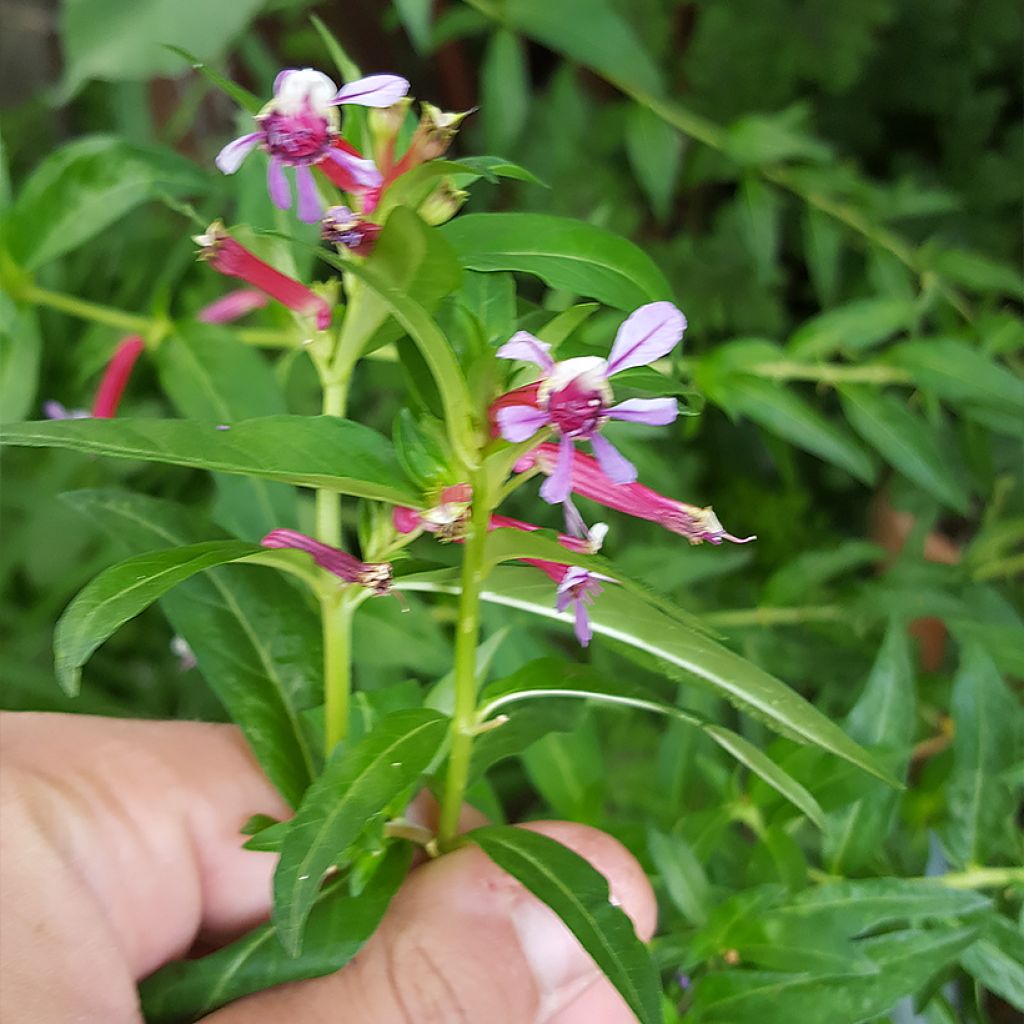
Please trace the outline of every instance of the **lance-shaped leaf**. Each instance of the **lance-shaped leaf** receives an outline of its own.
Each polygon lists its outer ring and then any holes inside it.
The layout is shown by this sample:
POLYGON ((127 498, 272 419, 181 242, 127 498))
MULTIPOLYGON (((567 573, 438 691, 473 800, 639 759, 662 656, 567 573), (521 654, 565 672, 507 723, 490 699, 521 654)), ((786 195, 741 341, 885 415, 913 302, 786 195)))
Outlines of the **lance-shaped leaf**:
POLYGON ((375 931, 390 902, 407 873, 411 859, 411 846, 396 842, 387 851, 366 887, 355 897, 348 892, 345 880, 328 886, 317 896, 307 924, 308 944, 301 956, 293 957, 285 951, 272 924, 264 924, 234 942, 202 958, 179 961, 166 966, 140 984, 140 997, 147 1024, 183 1024, 195 1021, 230 1002, 278 984, 322 976, 338 970, 349 963, 375 931))
POLYGON ((305 487, 315 487, 392 503, 418 505, 419 499, 406 482, 388 440, 369 428, 337 417, 270 416, 231 424, 214 425, 174 419, 91 419, 33 422, 0 427, 0 444, 33 447, 55 447, 96 455, 172 464, 281 481, 305 487))
POLYGON ((81 668, 96 649, 128 620, 138 614, 177 584, 206 569, 262 552, 260 547, 241 541, 211 541, 135 556, 108 568, 98 575, 76 596, 58 621, 54 636, 55 665, 58 682, 69 695, 77 694, 80 684, 81 668))
POLYGON ((518 271, 536 275, 552 288, 558 288, 598 300, 607 305, 629 312, 646 303, 672 298, 671 288, 663 275, 647 254, 631 242, 597 226, 578 220, 541 214, 481 213, 458 217, 440 230, 455 248, 464 267, 479 271, 518 271))
POLYGON ((509 826, 489 826, 472 831, 467 838, 478 845, 497 865, 520 882, 559 916, 621 995, 642 1024, 659 1024, 663 1020, 658 972, 648 950, 636 935, 631 921, 622 909, 610 903, 607 880, 583 858, 557 841, 535 832, 509 826))
MULTIPOLYGON (((781 681, 697 630, 688 628, 644 601, 609 584, 589 612, 594 633, 620 642, 627 647, 692 675, 709 684, 746 713, 750 713, 780 733, 799 742, 817 745, 893 785, 899 785, 877 762, 872 755, 850 739, 841 728, 781 681)), ((498 568, 490 574, 481 594, 486 601, 568 623, 571 617, 555 610, 551 582, 531 569, 498 568)), ((421 574, 396 581, 396 589, 458 593, 458 580, 451 572, 421 574)))
POLYGON ((448 718, 430 709, 412 709, 388 714, 375 729, 351 747, 340 747, 319 777, 307 791, 284 840, 274 880, 274 922, 286 950, 297 956, 303 945, 303 928, 328 868, 346 864, 346 856, 369 823, 403 792, 411 787, 431 763, 446 735, 448 718))
MULTIPOLYGON (((187 641, 196 656, 201 673, 242 730, 265 772, 293 807, 298 804, 316 769, 316 758, 299 715, 321 701, 322 657, 320 625, 300 592, 274 572, 255 566, 224 566, 184 582, 163 596, 160 603, 173 629, 187 641)), ((84 491, 65 496, 73 505, 91 516, 104 531, 136 553, 193 544, 212 537, 227 540, 224 534, 191 508, 152 498, 113 491, 84 491)))
MULTIPOLYGON (((542 659, 530 663, 512 676, 487 689, 480 714, 483 719, 520 701, 574 697, 657 714, 677 720, 704 731, 706 735, 803 812, 820 828, 825 828, 824 814, 814 797, 800 784, 755 746, 735 732, 708 720, 701 714, 653 699, 638 687, 600 675, 587 666, 561 663, 553 659, 542 659)), ((494 732, 500 735, 503 725, 494 732)))
POLYGON ((998 995, 1024 1014, 1024 929, 1019 925, 1003 917, 993 915, 987 924, 981 938, 966 950, 960 960, 961 966, 986 988, 998 995))

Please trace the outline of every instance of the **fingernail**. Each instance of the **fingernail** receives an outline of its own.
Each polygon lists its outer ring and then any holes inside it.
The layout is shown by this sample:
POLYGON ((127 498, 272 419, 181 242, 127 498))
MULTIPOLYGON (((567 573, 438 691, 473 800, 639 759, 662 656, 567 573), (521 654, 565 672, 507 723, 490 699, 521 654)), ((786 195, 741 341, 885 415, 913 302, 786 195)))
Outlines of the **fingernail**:
POLYGON ((597 977, 597 968, 572 934, 553 911, 531 897, 524 897, 516 900, 511 911, 511 917, 525 957, 535 980, 538 996, 535 1024, 543 1024, 585 990, 597 977))

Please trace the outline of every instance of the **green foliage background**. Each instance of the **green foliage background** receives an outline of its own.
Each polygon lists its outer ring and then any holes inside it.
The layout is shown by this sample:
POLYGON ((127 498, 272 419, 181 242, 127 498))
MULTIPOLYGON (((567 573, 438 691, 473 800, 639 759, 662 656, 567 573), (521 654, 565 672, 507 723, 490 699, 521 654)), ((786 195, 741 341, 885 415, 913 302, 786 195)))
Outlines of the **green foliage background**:
MULTIPOLYGON (((856 779, 744 719, 741 729, 816 793, 830 820, 824 839, 790 827, 793 812, 701 735, 631 716, 590 711, 501 769, 476 797, 495 817, 568 816, 614 831, 642 858, 660 889, 667 1000, 701 1020, 1005 1020, 1024 1000, 1019 923, 1021 842, 1015 818, 1023 770, 1019 697, 1024 655, 1020 581, 1024 568, 1024 330, 1021 308, 1022 12, 1013 0, 704 0, 532 0, 329 4, 142 2, 65 0, 54 24, 61 58, 37 63, 5 104, 3 200, 6 293, 0 297, 2 419, 37 418, 44 398, 84 406, 119 333, 26 303, 25 280, 146 316, 188 317, 220 287, 193 264, 189 208, 274 227, 256 165, 229 181, 212 172, 212 156, 236 127, 234 106, 160 44, 182 46, 263 96, 280 66, 331 66, 307 15, 315 9, 364 69, 405 73, 417 94, 451 110, 480 105, 459 140, 463 151, 497 153, 526 167, 546 183, 478 184, 466 213, 516 209, 575 217, 633 238, 665 272, 690 323, 680 370, 693 381, 692 413, 669 432, 622 434, 622 446, 651 487, 716 510, 733 534, 758 533, 755 546, 693 549, 645 524, 615 521, 611 542, 621 566, 715 625, 734 648, 796 687, 909 780, 902 794, 856 779), (977 917, 985 901, 936 909, 934 920, 980 921, 968 939, 913 915, 898 934, 878 915, 866 923, 885 933, 858 954, 882 966, 863 988, 879 1001, 866 1016, 860 978, 826 982, 835 963, 815 962, 788 914, 824 873, 860 879, 952 874, 991 897, 1003 916, 977 917), (726 968, 734 951, 761 972, 807 973, 820 1017, 800 1016, 800 992, 779 1002, 726 968), (927 658, 906 635, 908 621, 936 617, 927 658), (898 519, 908 534, 901 554, 888 561, 880 547, 898 519), (695 992, 675 976, 711 971, 695 992), (769 905, 767 936, 750 924, 769 905), (894 933, 915 952, 897 956, 894 933)), ((215 497, 201 474, 30 450, 5 454, 2 502, 2 705, 129 715, 223 717, 195 671, 180 672, 169 649, 171 631, 156 608, 130 623, 93 658, 76 702, 60 696, 51 665, 52 624, 71 596, 117 553, 95 526, 57 498, 63 490, 117 486, 211 505, 215 497)), ((356 639, 360 684, 369 689, 442 677, 450 661, 445 604, 401 615, 393 602, 366 606, 356 639)), ((503 678, 538 656, 570 653, 565 636, 500 608, 490 613, 492 676, 503 678)), ((397 366, 378 362, 361 368, 352 416, 386 430, 396 410, 397 366)), ((285 359, 275 370, 294 412, 313 412, 313 380, 302 359, 285 359)), ((153 368, 142 365, 129 393, 127 415, 170 413, 153 368)), ((816 948, 847 958, 852 932, 822 916, 816 948)), ((681 677, 684 703, 721 720, 733 714, 681 677)), ((577 299, 524 278, 527 295, 552 310, 577 299)), ((622 674, 619 652, 597 643, 588 658, 598 673, 622 674)), ((585 336, 598 344, 618 323, 614 312, 593 317, 585 336)), ((538 519, 537 500, 522 496, 520 513, 538 519)), ((252 322, 273 328, 275 310, 252 322)))

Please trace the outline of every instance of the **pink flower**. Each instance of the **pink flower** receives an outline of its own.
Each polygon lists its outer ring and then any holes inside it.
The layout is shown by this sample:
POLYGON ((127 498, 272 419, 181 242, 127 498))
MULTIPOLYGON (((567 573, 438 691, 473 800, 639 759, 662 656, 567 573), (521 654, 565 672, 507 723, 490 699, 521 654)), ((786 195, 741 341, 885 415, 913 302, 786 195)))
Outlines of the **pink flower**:
MULTIPOLYGON (((654 522, 671 531, 686 537, 694 544, 706 541, 717 545, 726 540, 736 543, 746 543, 755 540, 756 536, 740 538, 726 532, 711 507, 699 507, 667 497, 639 483, 616 483, 606 475, 600 463, 592 457, 575 451, 571 456, 569 476, 572 493, 632 516, 654 522)), ((553 473, 561 455, 558 445, 543 443, 519 460, 516 469, 522 471, 537 465, 545 473, 553 473)))
POLYGON ((391 591, 392 568, 389 563, 365 563, 346 552, 291 529, 277 529, 266 535, 261 542, 262 546, 274 549, 290 549, 302 551, 312 556, 316 564, 348 583, 354 583, 371 590, 377 595, 385 595, 391 591))
POLYGON ((420 530, 436 534, 440 541, 457 541, 462 539, 472 500, 472 488, 467 482, 444 488, 438 496, 436 505, 423 510, 397 506, 393 510, 393 524, 397 533, 406 535, 420 530))
POLYGON ((42 405, 43 416, 47 419, 58 420, 91 418, 90 411, 83 409, 68 409, 61 403, 55 400, 47 400, 42 405))
POLYGON ((549 345, 525 331, 517 332, 496 354, 501 358, 528 361, 537 364, 543 372, 532 403, 529 388, 517 389, 524 396, 521 404, 500 403, 495 416, 501 436, 511 442, 523 442, 545 427, 555 427, 560 435, 559 454, 552 473, 541 489, 541 496, 550 503, 563 502, 571 492, 570 471, 576 438, 588 440, 607 477, 618 484, 636 481, 636 469, 598 431, 608 418, 657 425, 671 424, 679 413, 675 398, 631 399, 614 405, 610 378, 623 370, 648 364, 670 352, 680 340, 687 324, 684 315, 670 302, 656 302, 640 307, 621 325, 607 360, 597 357, 578 357, 556 363, 551 357, 549 345))
POLYGON ((353 153, 350 148, 336 146, 340 128, 337 105, 353 104, 369 107, 389 107, 407 93, 410 84, 402 77, 391 75, 374 75, 347 84, 340 91, 329 77, 318 71, 307 68, 282 70, 275 79, 272 98, 256 116, 257 130, 234 140, 222 149, 216 159, 217 167, 225 174, 234 174, 252 150, 258 146, 269 154, 268 189, 272 200, 279 208, 288 209, 292 202, 292 191, 283 169, 294 168, 298 195, 298 216, 304 221, 312 223, 320 219, 322 207, 310 167, 325 161, 336 163, 354 188, 370 188, 380 185, 382 178, 373 162, 353 153))
POLYGON ((231 291, 200 310, 196 318, 199 322, 214 324, 228 323, 238 319, 255 310, 265 307, 268 301, 267 296, 261 291, 243 288, 231 291))
POLYGON ((106 368, 95 397, 91 414, 95 418, 110 418, 114 417, 135 364, 144 347, 143 340, 137 336, 129 336, 120 342, 106 368))
POLYGON ((345 205, 331 206, 325 213, 321 222, 321 236, 325 241, 346 248, 355 255, 366 256, 371 254, 382 226, 366 220, 345 205))
POLYGON ((318 329, 325 330, 331 322, 331 310, 326 301, 301 283, 283 274, 260 259, 237 242, 218 221, 209 226, 205 234, 193 238, 201 248, 199 258, 207 261, 221 274, 243 280, 299 314, 315 317, 318 329))

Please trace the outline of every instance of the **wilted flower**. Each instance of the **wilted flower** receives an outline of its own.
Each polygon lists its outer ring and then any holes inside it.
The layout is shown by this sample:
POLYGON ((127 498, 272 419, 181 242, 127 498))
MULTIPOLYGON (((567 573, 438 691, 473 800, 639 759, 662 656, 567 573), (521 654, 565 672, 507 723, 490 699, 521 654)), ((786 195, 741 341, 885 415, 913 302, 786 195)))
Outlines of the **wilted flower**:
MULTIPOLYGON (((716 545, 726 541, 745 543, 755 540, 756 536, 740 538, 727 533, 711 507, 700 507, 667 497, 640 483, 616 483, 606 475, 597 459, 577 451, 571 455, 571 489, 573 493, 632 516, 654 522, 671 531, 686 537, 694 544, 706 541, 716 545)), ((519 460, 515 468, 521 472, 536 466, 546 473, 553 473, 561 456, 559 446, 544 442, 519 460)))
POLYGON ((281 273, 246 249, 232 237, 219 221, 211 224, 204 235, 193 237, 200 248, 199 258, 207 261, 219 272, 227 276, 242 279, 299 314, 315 317, 318 329, 325 330, 331 322, 331 309, 327 302, 300 282, 281 273))
POLYGON ((460 540, 463 536, 472 500, 472 488, 467 482, 444 488, 437 497, 437 504, 423 510, 397 506, 393 509, 393 524, 398 533, 406 535, 420 530, 434 534, 442 541, 460 540))
POLYGON ((257 289, 235 289, 203 307, 195 318, 202 323, 219 324, 232 322, 252 311, 265 307, 268 301, 267 295, 257 289))
POLYGON ((348 206, 339 205, 328 208, 321 221, 321 236, 325 241, 347 248, 355 255, 366 256, 371 253, 382 226, 366 220, 356 214, 348 206))
POLYGON ((635 481, 636 469, 598 431, 608 418, 665 426, 676 418, 678 410, 675 398, 631 399, 614 405, 610 378, 623 370, 648 364, 666 355, 679 342, 686 327, 686 317, 670 302, 656 302, 639 307, 620 327, 608 358, 580 357, 557 362, 550 357, 550 345, 522 330, 498 350, 498 357, 533 362, 544 372, 537 384, 516 390, 523 400, 518 405, 499 398, 495 416, 501 436, 512 443, 527 440, 543 427, 554 426, 561 435, 558 458, 551 476, 541 488, 541 496, 550 503, 563 502, 571 492, 570 474, 576 438, 588 440, 607 477, 617 484, 635 481))
POLYGON ((250 152, 259 145, 269 154, 268 189, 272 200, 279 208, 288 209, 292 202, 292 193, 284 171, 285 167, 294 167, 298 194, 298 216, 310 224, 320 219, 322 207, 310 167, 329 160, 343 171, 354 186, 369 188, 380 184, 381 176, 373 162, 362 157, 346 145, 338 145, 340 128, 337 106, 348 103, 369 107, 388 107, 408 92, 409 84, 404 78, 392 75, 374 75, 347 84, 340 91, 329 77, 318 71, 307 68, 282 70, 275 79, 272 98, 256 116, 257 130, 236 139, 223 148, 216 159, 217 166, 225 174, 234 174, 250 152))
POLYGON ((389 594, 391 588, 392 568, 389 563, 365 563, 346 552, 291 529, 277 529, 266 535, 261 542, 262 546, 274 549, 290 549, 302 551, 312 556, 316 564, 347 582, 357 584, 371 590, 377 595, 389 594))

